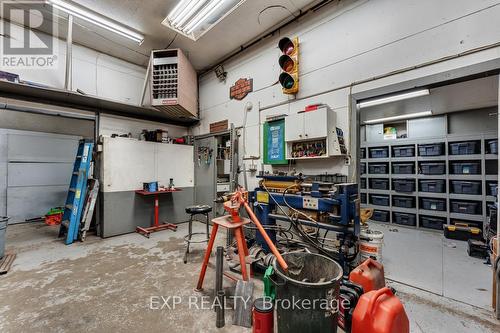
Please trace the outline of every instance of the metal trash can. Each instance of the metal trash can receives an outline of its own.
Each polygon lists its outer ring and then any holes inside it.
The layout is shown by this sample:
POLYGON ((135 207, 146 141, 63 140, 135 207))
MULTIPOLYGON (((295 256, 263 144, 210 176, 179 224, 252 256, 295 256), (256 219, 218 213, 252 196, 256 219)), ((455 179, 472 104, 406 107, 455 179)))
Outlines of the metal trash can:
POLYGON ((8 223, 9 217, 1 217, 0 215, 0 258, 1 260, 4 256, 5 252, 5 245, 6 241, 5 239, 6 231, 8 223))

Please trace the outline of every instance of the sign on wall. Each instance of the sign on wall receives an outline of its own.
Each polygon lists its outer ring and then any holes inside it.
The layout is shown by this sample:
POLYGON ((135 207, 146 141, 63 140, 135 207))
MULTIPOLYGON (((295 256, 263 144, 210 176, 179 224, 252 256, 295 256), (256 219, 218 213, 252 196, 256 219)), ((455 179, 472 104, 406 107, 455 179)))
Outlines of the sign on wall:
POLYGON ((230 99, 242 100, 243 99, 251 92, 253 91, 253 79, 249 78, 240 78, 240 79, 236 81, 234 85, 230 88, 230 99))
POLYGON ((228 130, 228 119, 220 121, 214 123, 210 123, 209 128, 210 126, 210 133, 215 133, 224 131, 228 130))
POLYGON ((285 141, 284 137, 285 133, 285 119, 280 120, 272 121, 264 123, 264 150, 264 164, 269 164, 273 165, 282 164, 287 164, 287 160, 285 156, 285 141))

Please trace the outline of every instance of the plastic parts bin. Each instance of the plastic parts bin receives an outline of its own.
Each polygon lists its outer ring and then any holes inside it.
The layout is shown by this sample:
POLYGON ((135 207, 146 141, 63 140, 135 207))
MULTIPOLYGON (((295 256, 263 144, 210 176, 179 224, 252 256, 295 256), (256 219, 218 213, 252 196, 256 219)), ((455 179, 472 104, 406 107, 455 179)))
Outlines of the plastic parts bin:
POLYGON ((424 162, 420 164, 421 173, 425 175, 441 175, 445 174, 445 162, 424 162))
POLYGON ((455 213, 466 214, 474 215, 479 213, 480 211, 480 202, 460 201, 452 201, 451 204, 451 211, 455 213))
POLYGON ((370 148, 369 150, 370 154, 370 158, 387 158, 389 154, 388 153, 388 147, 383 147, 381 148, 370 148))
POLYGON ((420 190, 421 192, 440 193, 444 193, 445 191, 445 180, 420 180, 420 190))
POLYGON ((475 154, 479 153, 480 149, 479 148, 479 143, 475 141, 470 141, 468 142, 462 142, 450 143, 450 155, 466 155, 475 154))
POLYGON ((442 211, 446 211, 446 201, 443 199, 423 198, 421 200, 422 205, 422 209, 429 210, 442 211))
POLYGON ((416 200, 412 197, 397 196, 393 196, 393 206, 397 207, 406 208, 414 208, 415 206, 414 201, 416 200))
POLYGON ((480 162, 476 161, 472 162, 455 162, 451 164, 453 174, 480 174, 481 168, 480 162))
POLYGON ((361 203, 366 204, 367 202, 367 197, 366 193, 361 193, 361 203))
POLYGON ((452 192, 458 194, 462 194, 477 195, 481 194, 481 182, 479 181, 459 181, 453 180, 455 181, 451 181, 452 188, 452 192))
POLYGON ((359 158, 364 159, 366 158, 366 148, 361 148, 361 157, 359 158))
POLYGON ((360 188, 362 189, 366 189, 366 179, 364 178, 362 178, 360 182, 360 188))
POLYGON ((424 228, 432 229, 437 230, 443 230, 443 226, 446 224, 446 220, 442 218, 427 216, 420 216, 420 226, 424 228))
POLYGON ((415 164, 413 163, 393 163, 392 165, 394 174, 413 174, 415 173, 414 168, 415 168, 415 164))
POLYGON ((498 183, 494 182, 488 184, 489 187, 490 195, 495 196, 497 196, 498 183))
POLYGON ((492 140, 488 142, 489 152, 491 154, 498 154, 498 140, 492 140))
POLYGON ((396 192, 410 193, 415 191, 416 186, 414 185, 416 184, 414 179, 394 179, 393 182, 393 187, 396 192))
POLYGON ((373 214, 371 218, 373 220, 381 222, 388 222, 389 220, 389 212, 387 211, 378 210, 374 210, 373 214))
POLYGON ((389 180, 387 179, 371 179, 371 189, 386 190, 390 189, 389 188, 389 180))
POLYGON ((371 202, 373 205, 384 206, 388 206, 390 205, 390 201, 389 196, 383 195, 370 195, 371 202))
POLYGON ((362 174, 366 174, 366 163, 361 163, 360 168, 360 173, 362 174))
POLYGON ((411 226, 416 226, 416 216, 415 214, 403 213, 395 212, 394 215, 394 220, 393 222, 400 225, 411 226))
POLYGON ((443 144, 441 143, 436 143, 434 144, 426 144, 420 145, 418 146, 419 150, 419 156, 436 156, 443 155, 444 153, 443 144))
POLYGON ((413 146, 400 146, 398 147, 393 147, 393 157, 411 157, 415 156, 415 147, 413 146))
POLYGON ((386 164, 369 164, 369 173, 372 174, 388 174, 388 165, 386 164))

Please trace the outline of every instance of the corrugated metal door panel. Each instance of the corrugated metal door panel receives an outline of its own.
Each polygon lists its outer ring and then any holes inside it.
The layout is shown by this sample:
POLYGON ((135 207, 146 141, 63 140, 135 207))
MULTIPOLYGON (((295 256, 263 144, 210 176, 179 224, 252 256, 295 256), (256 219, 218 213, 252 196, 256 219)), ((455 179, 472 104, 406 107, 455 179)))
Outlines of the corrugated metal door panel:
POLYGON ((9 163, 8 168, 8 183, 9 187, 41 186, 68 185, 71 179, 71 175, 73 168, 73 163, 9 163))
POLYGON ((43 133, 35 134, 28 132, 25 134, 8 134, 8 162, 50 162, 73 163, 78 145, 78 137, 66 136, 53 134, 53 135, 43 133))

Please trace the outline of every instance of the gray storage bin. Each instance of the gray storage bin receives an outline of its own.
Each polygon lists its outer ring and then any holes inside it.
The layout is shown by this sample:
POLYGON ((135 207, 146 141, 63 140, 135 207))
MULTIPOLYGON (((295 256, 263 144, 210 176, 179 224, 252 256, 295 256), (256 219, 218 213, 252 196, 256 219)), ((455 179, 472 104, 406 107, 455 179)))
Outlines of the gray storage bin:
POLYGON ((397 192, 409 193, 414 192, 416 188, 416 184, 414 179, 394 179, 393 182, 393 189, 397 192))
POLYGON ((376 164, 370 163, 369 166, 369 173, 372 174, 388 174, 388 165, 383 163, 381 164, 376 164))
POLYGON ((461 142, 451 143, 449 144, 450 148, 450 155, 465 155, 476 154, 480 153, 479 142, 475 141, 469 141, 467 142, 461 142))
POLYGON ((415 156, 415 147, 413 146, 400 146, 398 147, 393 147, 393 157, 411 157, 415 156))
POLYGON ((370 158, 385 158, 389 157, 389 151, 388 147, 382 147, 380 148, 370 148, 369 150, 370 154, 370 158))
POLYGON ((453 180, 455 181, 451 181, 452 188, 452 192, 456 194, 480 195, 481 193, 481 185, 482 185, 480 181, 463 181, 453 180))
POLYGON ((413 163, 393 163, 392 165, 394 174, 414 174, 415 172, 414 167, 415 169, 415 164, 413 163))
POLYGON ((420 191, 422 192, 439 193, 443 193, 446 191, 445 184, 445 180, 420 180, 420 191))
POLYGON ((412 226, 416 226, 416 216, 415 214, 403 213, 395 212, 394 215, 393 223, 400 224, 398 225, 412 226))
POLYGON ((429 229, 439 230, 443 230, 443 228, 446 223, 446 219, 437 217, 425 216, 419 216, 420 226, 421 227, 429 229))
POLYGON ((498 154, 498 140, 490 140, 488 143, 488 149, 490 154, 498 154))
POLYGON ((481 213, 480 206, 481 202, 465 201, 452 201, 451 204, 451 211, 455 213, 466 214, 476 215, 481 213))
POLYGON ((390 206, 390 200, 388 195, 370 195, 370 199, 372 204, 374 205, 381 206, 390 206))
POLYGON ((406 208, 414 208, 415 206, 415 199, 414 197, 394 196, 393 197, 393 206, 397 207, 406 208))
POLYGON ((387 211, 378 210, 374 210, 373 214, 371 218, 372 220, 382 222, 389 222, 389 212, 387 211))
POLYGON ((372 189, 384 190, 388 190, 389 188, 389 180, 387 179, 371 179, 370 182, 371 182, 370 187, 372 189))
POLYGON ((469 162, 455 162, 451 163, 451 167, 453 175, 454 174, 480 174, 481 170, 481 165, 479 161, 473 161, 469 162))
POLYGON ((444 145, 441 143, 436 143, 434 144, 424 144, 418 145, 419 152, 419 156, 435 156, 444 155, 444 145))
POLYGON ((445 162, 422 162, 420 165, 420 169, 422 174, 427 175, 442 175, 446 173, 446 166, 445 162))
POLYGON ((426 198, 422 198, 421 201, 422 206, 421 208, 425 210, 445 211, 446 211, 446 200, 442 199, 426 198))

